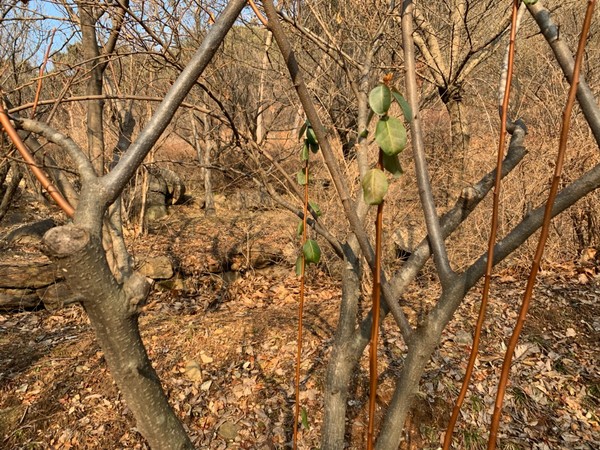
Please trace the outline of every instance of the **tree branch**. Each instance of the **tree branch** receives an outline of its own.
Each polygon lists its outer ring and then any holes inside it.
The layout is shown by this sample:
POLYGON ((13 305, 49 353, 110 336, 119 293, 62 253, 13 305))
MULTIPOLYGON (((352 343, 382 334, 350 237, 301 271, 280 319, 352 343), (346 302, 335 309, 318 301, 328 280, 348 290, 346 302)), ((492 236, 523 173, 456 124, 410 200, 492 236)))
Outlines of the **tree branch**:
POLYGON ((405 82, 407 99, 413 111, 413 119, 410 127, 417 180, 421 202, 424 214, 431 246, 433 250, 434 259, 442 287, 448 286, 454 274, 450 266, 441 230, 433 196, 426 160, 419 110, 418 90, 416 80, 416 69, 413 36, 413 12, 414 7, 412 2, 406 2, 402 17, 402 31, 405 68, 405 82))

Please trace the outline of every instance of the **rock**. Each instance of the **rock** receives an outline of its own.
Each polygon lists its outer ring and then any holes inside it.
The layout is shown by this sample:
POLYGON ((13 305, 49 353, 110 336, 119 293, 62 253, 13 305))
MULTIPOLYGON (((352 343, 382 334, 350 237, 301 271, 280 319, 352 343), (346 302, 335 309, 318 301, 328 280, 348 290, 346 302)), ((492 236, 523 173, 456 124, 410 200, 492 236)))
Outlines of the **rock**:
POLYGON ((171 260, 166 256, 158 256, 154 257, 149 257, 143 260, 138 270, 142 275, 155 280, 163 280, 172 278, 174 274, 173 266, 171 260))
POLYGON ((455 334, 454 339, 453 339, 455 343, 462 345, 472 345, 472 334, 462 330, 460 330, 455 334))
POLYGON ((185 373, 186 377, 192 381, 198 382, 202 382, 203 377, 202 376, 201 368, 198 362, 193 360, 191 360, 186 363, 185 368, 185 373))
POLYGON ((225 421, 218 429, 218 433, 223 439, 228 440, 233 440, 236 438, 241 427, 233 422, 229 421, 225 421))
POLYGON ((32 244, 36 244, 40 243, 43 236, 48 230, 56 226, 56 224, 53 219, 49 218, 44 220, 38 221, 21 226, 11 231, 4 240, 8 243, 32 244))
MULTIPOLYGON (((151 223, 164 217, 168 214, 167 206, 182 203, 184 199, 186 188, 180 177, 174 172, 168 169, 152 166, 148 168, 148 188, 146 194, 144 219, 147 223, 151 223)), ((141 196, 138 192, 132 206, 130 213, 131 217, 138 217, 141 209, 141 196)))
POLYGON ((261 269, 274 264, 285 260, 282 250, 278 248, 267 245, 263 245, 259 247, 256 246, 250 250, 249 256, 243 253, 235 253, 230 258, 230 264, 229 266, 231 271, 237 271, 251 269, 261 269))
POLYGON ((41 301, 35 290, 29 289, 0 289, 0 310, 13 311, 18 311, 34 309, 40 305, 41 301))
POLYGON ((59 282, 37 290, 36 292, 39 298, 43 303, 46 308, 50 311, 54 311, 62 308, 65 306, 82 301, 84 299, 78 294, 73 293, 66 282, 59 282))
POLYGON ((167 290, 171 291, 175 290, 178 291, 183 291, 187 288, 184 281, 179 275, 172 278, 165 280, 157 280, 156 286, 163 290, 167 290))
POLYGON ((36 262, 32 263, 22 262, 11 264, 0 264, 0 288, 35 289, 45 287, 63 278, 58 272, 53 263, 42 263, 36 262))

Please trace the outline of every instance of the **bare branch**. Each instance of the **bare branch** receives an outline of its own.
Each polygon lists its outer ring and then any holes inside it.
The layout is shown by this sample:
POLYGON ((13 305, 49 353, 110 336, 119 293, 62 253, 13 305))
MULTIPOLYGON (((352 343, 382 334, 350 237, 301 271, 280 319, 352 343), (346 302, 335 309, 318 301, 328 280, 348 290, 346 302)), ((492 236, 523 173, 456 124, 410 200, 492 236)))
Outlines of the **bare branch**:
POLYGON ((101 201, 109 204, 115 200, 172 119, 174 113, 180 105, 187 94, 206 67, 218 49, 225 36, 246 4, 246 0, 231 0, 211 28, 197 51, 192 57, 189 63, 167 93, 152 118, 129 149, 123 156, 113 171, 103 177, 102 183, 106 190, 101 201))
POLYGON ((439 275, 442 286, 447 286, 452 279, 454 274, 450 266, 443 237, 441 231, 430 182, 425 153, 419 110, 418 90, 416 80, 416 69, 413 36, 413 4, 409 1, 405 6, 402 16, 402 30, 405 67, 405 81, 407 98, 413 112, 413 120, 410 127, 418 187, 430 241, 434 255, 434 259, 439 275))

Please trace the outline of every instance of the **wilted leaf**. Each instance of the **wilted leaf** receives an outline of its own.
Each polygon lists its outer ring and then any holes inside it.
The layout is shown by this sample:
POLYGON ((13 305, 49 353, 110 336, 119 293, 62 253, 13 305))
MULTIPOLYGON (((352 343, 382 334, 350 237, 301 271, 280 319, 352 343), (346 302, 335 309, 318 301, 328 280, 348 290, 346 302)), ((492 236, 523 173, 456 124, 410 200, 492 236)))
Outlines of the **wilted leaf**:
POLYGON ((298 133, 298 138, 300 141, 304 135, 309 124, 308 120, 304 122, 304 123, 301 127, 298 133))
POLYGON ((371 108, 376 114, 381 115, 386 114, 390 107, 391 103, 391 94, 390 90, 386 85, 380 84, 371 90, 369 97, 369 104, 371 108))
POLYGON ((318 141, 314 131, 312 127, 308 126, 306 130, 306 139, 309 145, 313 145, 318 144, 318 141))
POLYGON ((310 428, 308 420, 307 412, 305 408, 303 407, 301 411, 301 420, 303 425, 306 430, 309 430, 310 428))
POLYGON ((399 159, 398 155, 390 156, 384 153, 383 156, 383 163, 384 169, 391 173, 395 179, 399 177, 403 174, 403 171, 399 159))
POLYGON ((297 181, 299 185, 305 185, 307 182, 306 172, 304 168, 297 173, 297 181))
POLYGON ((300 221, 299 222, 297 228, 297 237, 298 237, 302 236, 304 229, 304 224, 302 220, 300 221))
POLYGON ((319 217, 323 214, 322 213, 319 206, 316 202, 312 201, 309 201, 309 206, 313 213, 318 217, 319 217))
POLYGON ((367 204, 376 205, 381 204, 388 190, 388 182, 384 172, 379 169, 371 169, 366 174, 362 182, 364 199, 367 204))
POLYGON ((301 161, 304 161, 302 162, 309 160, 309 145, 305 140, 305 142, 301 151, 300 156, 301 161))
POLYGON ((391 156, 397 155, 399 153, 406 147, 407 139, 406 130, 402 122, 395 118, 386 116, 386 117, 381 118, 377 124, 375 140, 384 153, 391 156))

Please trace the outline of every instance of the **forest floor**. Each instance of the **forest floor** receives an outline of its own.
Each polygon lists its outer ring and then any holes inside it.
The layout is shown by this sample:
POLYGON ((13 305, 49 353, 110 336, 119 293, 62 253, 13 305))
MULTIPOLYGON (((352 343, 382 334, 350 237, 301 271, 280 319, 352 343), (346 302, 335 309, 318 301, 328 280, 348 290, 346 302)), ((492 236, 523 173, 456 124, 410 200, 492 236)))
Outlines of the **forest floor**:
MULTIPOLYGON (((278 211, 221 210, 215 218, 206 218, 195 204, 178 207, 145 237, 132 240, 132 250, 136 256, 167 254, 174 258, 182 279, 168 288, 156 288, 140 319, 143 339, 172 404, 199 449, 284 449, 291 439, 299 282, 292 267, 296 218, 278 211), (263 268, 215 273, 209 270, 215 263, 215 249, 237 249, 232 253, 250 259, 250 246, 282 249, 283 258, 263 268)), ((43 310, 0 313, 0 449, 147 449, 136 429, 134 420, 112 380, 82 307, 72 306, 56 311, 43 310)), ((517 351, 505 402, 500 449, 600 449, 600 285, 593 276, 583 278, 575 264, 564 264, 542 272, 527 323, 517 351)), ((472 291, 445 332, 422 381, 420 392, 408 421, 402 449, 438 449, 464 371, 480 297, 480 286, 472 291)), ((488 314, 473 382, 455 433, 456 449, 484 449, 505 347, 517 314, 526 281, 506 270, 495 276, 492 287, 493 300, 488 314)), ((301 400, 306 416, 300 435, 300 449, 318 449, 324 375, 334 333, 341 287, 326 264, 309 272, 304 325, 301 400)), ((394 380, 402 368, 401 357, 406 348, 393 323, 387 319, 381 334, 379 407, 381 411, 392 396, 394 380)), ((365 351, 362 370, 356 374, 348 416, 349 448, 364 449, 367 418, 368 364, 365 351)), ((413 322, 433 305, 436 290, 423 281, 417 290, 406 293, 404 309, 413 322)))

